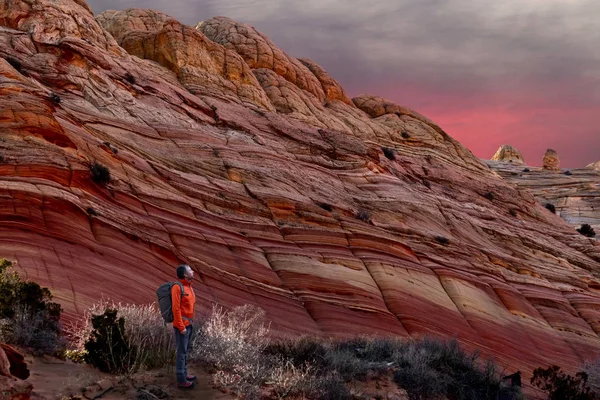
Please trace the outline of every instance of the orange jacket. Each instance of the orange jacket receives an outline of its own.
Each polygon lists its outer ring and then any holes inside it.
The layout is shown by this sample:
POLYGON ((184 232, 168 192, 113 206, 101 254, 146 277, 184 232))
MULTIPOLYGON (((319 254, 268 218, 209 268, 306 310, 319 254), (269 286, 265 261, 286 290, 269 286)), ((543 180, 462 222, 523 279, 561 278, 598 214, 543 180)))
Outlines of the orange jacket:
POLYGON ((180 331, 192 323, 187 319, 192 319, 194 316, 194 308, 196 297, 191 285, 191 284, 184 279, 180 279, 179 282, 181 282, 184 288, 184 296, 181 295, 181 287, 177 284, 172 286, 171 292, 172 300, 172 309, 174 318, 173 325, 176 328, 180 331), (181 317, 186 317, 186 319, 181 317))

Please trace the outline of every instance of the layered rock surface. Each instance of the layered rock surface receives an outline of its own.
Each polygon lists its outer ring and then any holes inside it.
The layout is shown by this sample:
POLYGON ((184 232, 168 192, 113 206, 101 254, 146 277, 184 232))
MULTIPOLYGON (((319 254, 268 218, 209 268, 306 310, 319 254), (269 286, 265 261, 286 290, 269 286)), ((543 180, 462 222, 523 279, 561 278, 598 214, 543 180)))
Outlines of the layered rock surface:
POLYGON ((51 289, 71 319, 104 295, 121 302, 153 302, 158 284, 172 279, 175 264, 186 261, 198 272, 197 294, 201 311, 209 310, 213 301, 228 307, 251 302, 265 309, 275 331, 326 335, 371 334, 456 336, 469 349, 478 348, 508 368, 528 369, 557 362, 569 370, 600 354, 600 248, 540 205, 532 195, 505 182, 432 121, 411 110, 375 96, 361 96, 349 102, 340 86, 313 64, 292 59, 253 28, 221 18, 206 21, 195 31, 162 14, 143 10, 103 13, 95 22, 88 8, 73 0, 33 3, 43 11, 22 10, 21 2, 0 0, 0 222, 0 257, 14 260, 22 273, 51 289), (87 23, 93 38, 82 37, 62 21, 42 18, 44 8, 87 23), (112 179, 106 187, 93 182, 89 167, 94 160, 109 168, 112 179), (40 30, 56 34, 41 40, 19 21, 28 20, 40 30))
MULTIPOLYGON (((565 169, 527 166, 493 159, 486 163, 505 180, 521 189, 528 190, 543 205, 550 203, 554 206, 558 215, 574 228, 578 228, 583 224, 590 224, 596 231, 600 232, 600 171, 589 166, 581 169, 565 169)), ((552 157, 558 161, 558 154, 552 149, 552 157)), ((548 160, 545 155, 544 160, 548 160)))

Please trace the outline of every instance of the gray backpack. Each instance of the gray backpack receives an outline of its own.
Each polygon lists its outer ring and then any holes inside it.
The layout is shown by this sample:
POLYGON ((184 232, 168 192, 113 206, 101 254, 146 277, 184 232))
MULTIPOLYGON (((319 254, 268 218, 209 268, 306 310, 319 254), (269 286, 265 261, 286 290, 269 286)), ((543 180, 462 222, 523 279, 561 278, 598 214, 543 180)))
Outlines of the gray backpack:
POLYGON ((158 298, 158 303, 160 311, 165 323, 171 323, 174 321, 174 317, 172 307, 172 303, 171 290, 174 285, 179 285, 181 289, 181 296, 183 299, 184 293, 184 289, 183 285, 179 282, 168 282, 163 284, 158 288, 156 293, 158 298))

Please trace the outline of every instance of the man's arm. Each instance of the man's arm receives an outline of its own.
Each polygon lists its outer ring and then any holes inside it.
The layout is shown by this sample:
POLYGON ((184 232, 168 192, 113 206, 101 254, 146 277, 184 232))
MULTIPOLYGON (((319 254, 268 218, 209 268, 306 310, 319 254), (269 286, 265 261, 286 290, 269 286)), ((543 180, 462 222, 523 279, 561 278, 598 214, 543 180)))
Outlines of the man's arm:
POLYGON ((174 284, 171 289, 172 305, 172 309, 174 318, 173 325, 176 328, 182 333, 186 328, 183 321, 182 317, 181 308, 181 288, 178 284, 174 284))

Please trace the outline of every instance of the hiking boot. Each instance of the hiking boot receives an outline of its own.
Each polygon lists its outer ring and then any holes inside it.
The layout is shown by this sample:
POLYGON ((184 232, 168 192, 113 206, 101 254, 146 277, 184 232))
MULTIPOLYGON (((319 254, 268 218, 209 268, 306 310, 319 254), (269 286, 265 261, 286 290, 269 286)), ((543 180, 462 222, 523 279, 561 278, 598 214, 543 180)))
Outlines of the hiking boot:
POLYGON ((177 387, 183 389, 192 389, 196 386, 195 382, 185 381, 186 382, 181 382, 177 384, 177 387))
POLYGON ((196 381, 197 379, 197 377, 193 375, 189 375, 189 373, 186 377, 186 380, 189 381, 196 381))

